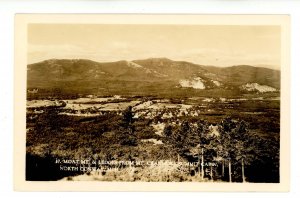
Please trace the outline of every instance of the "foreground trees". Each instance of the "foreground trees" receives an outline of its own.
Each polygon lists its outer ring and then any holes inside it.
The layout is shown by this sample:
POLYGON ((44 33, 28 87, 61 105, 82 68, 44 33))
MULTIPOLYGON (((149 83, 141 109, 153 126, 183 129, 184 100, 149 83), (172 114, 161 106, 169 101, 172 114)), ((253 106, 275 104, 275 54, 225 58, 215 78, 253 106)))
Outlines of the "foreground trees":
MULTIPOLYGON (((196 126, 197 126, 195 131, 196 139, 197 143, 198 141, 199 146, 198 161, 199 165, 201 165, 201 175, 202 181, 204 178, 204 149, 207 149, 208 144, 209 146, 210 141, 208 137, 209 128, 207 122, 203 120, 199 120, 201 121, 198 121, 196 126), (201 157, 201 162, 200 159, 200 155, 201 157)), ((200 175, 200 170, 199 173, 200 175)))
POLYGON ((244 121, 234 121, 230 118, 226 118, 222 120, 219 128, 220 130, 220 137, 218 141, 221 145, 218 150, 218 152, 223 159, 228 161, 228 170, 229 182, 232 182, 232 162, 239 163, 241 164, 241 169, 242 181, 244 182, 246 181, 245 176, 245 171, 244 166, 248 156, 250 159, 250 154, 254 148, 249 141, 251 140, 248 128, 248 124, 244 121))
POLYGON ((203 181, 206 172, 210 179, 214 180, 214 173, 218 173, 221 179, 231 182, 236 181, 247 182, 245 167, 253 162, 256 158, 256 153, 259 152, 259 147, 257 142, 260 138, 250 133, 248 123, 242 120, 234 120, 230 118, 226 118, 222 120, 216 126, 210 125, 204 120, 200 120, 194 125, 190 124, 186 121, 182 122, 180 127, 178 128, 167 125, 166 126, 163 134, 165 139, 165 143, 173 145, 172 147, 178 155, 189 161, 187 155, 192 153, 193 150, 197 149, 197 156, 194 156, 199 165, 196 170, 203 181), (212 128, 218 128, 218 132, 216 135, 212 130, 212 128), (210 165, 214 163, 221 166, 221 170, 217 167, 210 165), (227 174, 225 171, 227 168, 227 174))
MULTIPOLYGON (((179 181, 207 181, 254 182, 279 182, 279 135, 275 137, 275 133, 269 134, 262 132, 261 128, 255 130, 248 123, 256 123, 249 120, 245 121, 231 118, 204 120, 189 117, 170 120, 161 120, 160 125, 166 124, 161 136, 154 129, 152 124, 159 123, 149 119, 133 118, 133 109, 129 107, 121 113, 109 112, 96 117, 73 117, 60 114, 59 109, 49 109, 42 114, 34 117, 29 114, 28 118, 27 147, 28 159, 33 163, 27 167, 35 167, 35 156, 47 159, 41 166, 50 166, 51 160, 57 158, 89 158, 94 155, 96 159, 107 160, 152 161, 156 162, 163 161, 173 161, 177 170, 169 173, 166 166, 165 178, 160 181, 172 181, 168 176, 176 176, 179 181), (181 163, 191 162, 196 165, 182 167, 181 163), (156 140, 156 143, 142 141, 147 139, 156 140)), ((154 173, 145 166, 138 169, 150 175, 154 173)), ((157 169, 162 168, 157 165, 157 169)))

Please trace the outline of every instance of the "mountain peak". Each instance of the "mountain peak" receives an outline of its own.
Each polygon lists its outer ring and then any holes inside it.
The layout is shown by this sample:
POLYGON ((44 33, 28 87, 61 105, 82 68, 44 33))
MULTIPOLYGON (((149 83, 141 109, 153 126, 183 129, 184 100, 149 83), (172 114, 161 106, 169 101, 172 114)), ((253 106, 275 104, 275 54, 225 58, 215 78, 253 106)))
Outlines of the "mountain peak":
MULTIPOLYGON (((195 88, 199 91, 214 89, 217 91, 223 87, 230 89, 238 89, 239 87, 248 83, 256 83, 262 86, 268 86, 280 91, 280 71, 246 65, 239 65, 228 67, 223 67, 203 66, 183 61, 173 61, 164 57, 159 58, 151 58, 140 60, 136 60, 130 61, 124 60, 112 62, 96 62, 91 60, 81 59, 51 59, 28 65, 27 75, 28 77, 28 86, 35 88, 45 88, 50 89, 54 87, 60 86, 66 89, 78 89, 83 92, 89 90, 95 89, 100 87, 106 90, 114 90, 121 93, 124 87, 119 85, 121 82, 127 86, 126 90, 129 92, 135 92, 138 86, 141 93, 147 92, 144 90, 151 90, 154 92, 157 90, 163 90, 178 91, 179 87, 183 89, 195 88), (64 86, 67 81, 68 87, 64 86), (81 85, 80 89, 77 85, 81 85)), ((257 88, 262 88, 257 85, 252 84, 257 88)))
POLYGON ((145 59, 133 60, 136 61, 148 61, 159 62, 163 61, 164 62, 170 62, 174 61, 165 57, 159 57, 157 58, 149 58, 145 59))

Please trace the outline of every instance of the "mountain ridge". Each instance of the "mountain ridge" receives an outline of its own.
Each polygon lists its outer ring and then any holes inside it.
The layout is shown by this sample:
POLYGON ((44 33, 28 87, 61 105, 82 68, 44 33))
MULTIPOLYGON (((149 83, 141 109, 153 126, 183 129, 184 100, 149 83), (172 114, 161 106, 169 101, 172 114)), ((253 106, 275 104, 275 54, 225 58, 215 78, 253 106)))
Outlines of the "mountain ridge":
POLYGON ((83 90, 103 88, 107 90, 111 89, 117 91, 123 87, 118 88, 121 81, 129 91, 134 89, 140 87, 142 92, 144 87, 145 91, 150 89, 159 93, 161 90, 187 88, 193 88, 193 86, 189 86, 189 81, 196 83, 202 86, 195 86, 205 89, 240 89, 240 87, 248 83, 256 83, 263 86, 268 86, 280 91, 280 71, 268 68, 258 67, 247 65, 238 65, 226 67, 221 67, 200 65, 184 61, 176 61, 166 58, 149 58, 147 59, 133 60, 131 61, 123 60, 111 62, 98 62, 87 59, 51 59, 27 65, 28 88, 51 88, 56 87, 65 89, 72 88, 73 91, 77 89, 79 91, 83 90), (184 86, 182 84, 183 80, 184 86))

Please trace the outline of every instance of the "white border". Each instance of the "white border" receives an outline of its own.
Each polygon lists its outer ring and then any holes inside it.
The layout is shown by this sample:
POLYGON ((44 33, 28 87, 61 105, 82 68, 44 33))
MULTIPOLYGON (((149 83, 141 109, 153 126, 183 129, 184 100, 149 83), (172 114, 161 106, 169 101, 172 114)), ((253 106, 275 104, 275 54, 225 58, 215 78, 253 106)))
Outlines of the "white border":
MULTIPOLYGON (((157 0, 147 1, 140 0, 138 1, 98 1, 93 1, 63 0, 57 1, 41 0, 21 1, 8 0, 0 2, 0 89, 2 94, 0 98, 0 150, 1 154, 0 165, 0 191, 1 197, 15 196, 16 197, 56 197, 60 194, 60 197, 80 197, 84 195, 76 193, 53 193, 49 194, 39 193, 13 193, 12 188, 12 176, 13 130, 13 115, 12 111, 13 107, 13 22, 15 13, 179 13, 242 14, 291 14, 292 41, 291 50, 291 108, 291 149, 292 158, 291 165, 291 192, 277 194, 271 193, 241 194, 246 197, 260 196, 267 197, 300 197, 299 190, 299 180, 300 176, 299 171, 299 152, 300 150, 298 141, 299 139, 298 113, 300 97, 299 99, 300 49, 300 2, 284 0, 262 1, 249 0, 241 1, 215 1, 211 0, 207 1, 195 1, 191 0, 179 1, 167 1, 162 0, 158 2, 157 0)), ((201 196, 220 197, 241 197, 240 193, 213 194, 209 193, 202 193, 201 196)), ((148 194, 135 193, 125 195, 129 196, 142 196, 151 197, 160 195, 156 193, 148 194)), ((168 195, 181 197, 185 195, 180 193, 168 193, 168 195)), ((184 196, 199 196, 195 194, 188 194, 184 196)), ((105 193, 104 196, 111 196, 111 193, 105 193)), ((124 194, 117 194, 117 196, 124 196, 124 194)), ((89 194, 90 197, 95 194, 89 194)))
POLYGON ((15 189, 19 191, 43 191, 47 190, 54 191, 155 191, 178 191, 237 192, 244 191, 277 192, 281 191, 285 192, 289 190, 289 104, 289 38, 289 29, 290 19, 288 15, 190 15, 185 14, 177 15, 166 14, 162 15, 158 14, 84 14, 79 15, 71 14, 18 14, 15 18, 15 91, 14 101, 15 110, 14 123, 15 127, 14 132, 15 139, 14 144, 15 159, 14 164, 15 189), (52 182, 33 182, 25 181, 25 162, 24 158, 19 156, 25 156, 26 122, 26 77, 28 24, 32 23, 79 24, 169 24, 210 25, 279 25, 281 28, 281 97, 280 144, 280 183, 276 184, 250 183, 239 184, 235 183, 230 184, 226 183, 211 183, 207 182, 203 183, 191 182, 175 183, 161 182, 97 182, 93 181, 87 182, 67 182, 58 181, 52 182))

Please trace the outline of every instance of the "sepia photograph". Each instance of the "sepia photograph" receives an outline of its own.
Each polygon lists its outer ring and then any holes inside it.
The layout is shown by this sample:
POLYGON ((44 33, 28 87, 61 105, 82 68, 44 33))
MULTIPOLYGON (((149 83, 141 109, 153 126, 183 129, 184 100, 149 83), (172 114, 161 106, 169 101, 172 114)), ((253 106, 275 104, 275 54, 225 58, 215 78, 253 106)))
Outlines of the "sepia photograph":
POLYGON ((19 59, 16 63, 20 77, 20 105, 24 112, 19 115, 21 124, 15 134, 21 154, 16 157, 25 159, 23 165, 18 167, 24 182, 57 182, 70 183, 80 181, 86 181, 100 184, 104 182, 108 185, 117 183, 146 184, 189 184, 197 185, 208 184, 212 186, 220 184, 281 184, 288 179, 288 127, 282 117, 287 118, 289 94, 286 81, 288 77, 288 16, 241 16, 159 15, 114 15, 110 17, 103 15, 95 15, 87 17, 55 15, 18 15, 16 27, 26 33, 16 37, 17 52, 19 59))

